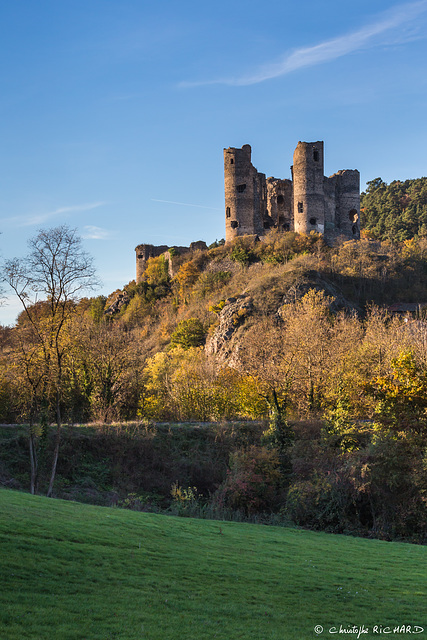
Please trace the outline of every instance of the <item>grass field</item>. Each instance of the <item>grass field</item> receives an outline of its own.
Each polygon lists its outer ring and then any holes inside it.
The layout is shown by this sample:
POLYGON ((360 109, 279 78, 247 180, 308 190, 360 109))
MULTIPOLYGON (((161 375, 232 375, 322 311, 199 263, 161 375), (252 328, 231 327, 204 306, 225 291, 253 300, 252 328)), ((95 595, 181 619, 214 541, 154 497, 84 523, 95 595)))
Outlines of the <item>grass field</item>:
POLYGON ((369 630, 361 638, 408 637, 407 625, 425 627, 417 638, 427 638, 427 548, 409 544, 391 543, 265 526, 178 518, 84 505, 39 497, 2 489, 0 493, 0 581, 0 640, 198 640, 218 638, 224 640, 303 640, 313 638, 359 637, 357 633, 339 633, 355 625, 369 630))

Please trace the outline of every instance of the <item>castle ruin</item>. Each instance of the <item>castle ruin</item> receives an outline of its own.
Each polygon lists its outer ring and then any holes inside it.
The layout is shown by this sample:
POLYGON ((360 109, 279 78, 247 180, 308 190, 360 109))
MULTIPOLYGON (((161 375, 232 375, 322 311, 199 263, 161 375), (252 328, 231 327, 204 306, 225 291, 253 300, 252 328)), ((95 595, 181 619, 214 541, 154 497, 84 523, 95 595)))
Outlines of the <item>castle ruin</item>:
POLYGON ((178 255, 182 255, 187 253, 206 249, 208 245, 203 241, 191 242, 190 247, 178 246, 169 247, 165 245, 157 246, 149 244, 143 244, 139 245, 135 248, 136 254, 136 281, 137 283, 141 282, 144 272, 146 268, 148 259, 168 254, 167 255, 169 262, 170 275, 174 275, 171 273, 172 263, 172 253, 178 255))
MULTIPOLYGON (((251 147, 247 144, 240 149, 231 147, 224 150, 225 211, 226 243, 240 236, 255 235, 262 238, 270 228, 307 234, 312 231, 321 233, 329 243, 341 236, 350 239, 360 239, 360 175, 358 170, 341 170, 329 177, 324 176, 324 141, 306 142, 299 141, 295 150, 291 170, 292 179, 266 178, 265 174, 258 172, 251 162, 251 147)), ((167 254, 171 266, 171 255, 167 245, 155 246, 148 243, 136 246, 136 282, 141 281, 149 258, 167 254)), ((193 251, 206 249, 206 243, 200 241, 191 243, 189 247, 172 247, 174 253, 180 255, 193 251)))
POLYGON ((295 150, 291 169, 292 179, 277 179, 258 172, 251 162, 251 146, 246 144, 241 149, 231 147, 224 150, 225 207, 226 219, 226 243, 242 235, 251 235, 264 236, 267 230, 275 228, 284 231, 293 231, 306 234, 314 231, 323 234, 328 243, 341 236, 351 239, 360 239, 360 173, 356 170, 341 170, 329 177, 324 177, 324 156, 323 141, 305 142, 299 141, 295 150))

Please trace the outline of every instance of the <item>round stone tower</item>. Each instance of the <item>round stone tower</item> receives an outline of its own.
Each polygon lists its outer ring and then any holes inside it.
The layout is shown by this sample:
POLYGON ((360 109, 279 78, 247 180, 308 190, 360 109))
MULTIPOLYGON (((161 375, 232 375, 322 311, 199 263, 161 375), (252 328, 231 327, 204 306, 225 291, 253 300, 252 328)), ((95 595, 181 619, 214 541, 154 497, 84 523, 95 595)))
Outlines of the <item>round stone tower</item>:
POLYGON ((262 183, 265 178, 264 174, 258 174, 251 162, 251 146, 247 144, 240 148, 232 148, 224 149, 225 212, 226 216, 226 243, 238 236, 263 233, 262 218, 260 214, 264 189, 262 183))
POLYGON ((299 233, 308 233, 313 230, 323 234, 325 229, 324 176, 324 159, 323 142, 303 142, 299 141, 295 150, 293 160, 293 183, 294 195, 293 200, 294 230, 299 233))

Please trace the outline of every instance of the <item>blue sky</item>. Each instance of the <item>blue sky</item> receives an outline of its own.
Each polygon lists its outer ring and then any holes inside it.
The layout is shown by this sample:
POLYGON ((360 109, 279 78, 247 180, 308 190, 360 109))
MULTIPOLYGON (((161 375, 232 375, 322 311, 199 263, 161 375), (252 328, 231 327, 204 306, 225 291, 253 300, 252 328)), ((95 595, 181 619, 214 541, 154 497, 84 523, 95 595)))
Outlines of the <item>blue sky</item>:
MULTIPOLYGON (((362 183, 380 176, 387 181, 425 176, 427 141, 427 0, 399 3, 382 0, 360 0, 356 3, 310 0, 288 1, 216 0, 215 4, 197 1, 99 0, 14 0, 0 6, 0 217, 0 248, 3 258, 26 255, 26 240, 39 230, 65 223, 77 228, 87 249, 94 257, 103 285, 101 292, 107 294, 134 279, 136 244, 185 244, 201 239, 209 243, 224 236, 222 148, 251 143, 253 164, 268 175, 287 178, 297 141, 325 140, 325 173, 329 175, 342 168, 359 168, 362 183)), ((12 323, 20 308, 12 301, 0 309, 0 323, 12 323)))

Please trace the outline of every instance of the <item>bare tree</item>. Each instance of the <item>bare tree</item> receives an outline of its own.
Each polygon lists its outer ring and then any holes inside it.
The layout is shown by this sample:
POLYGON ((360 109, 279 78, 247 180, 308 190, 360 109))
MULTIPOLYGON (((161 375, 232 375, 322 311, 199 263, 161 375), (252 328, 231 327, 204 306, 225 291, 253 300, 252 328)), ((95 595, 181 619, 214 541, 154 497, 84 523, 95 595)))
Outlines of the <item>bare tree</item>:
MULTIPOLYGON (((20 301, 24 311, 22 321, 27 330, 27 338, 22 344, 21 354, 23 366, 34 396, 37 392, 47 406, 49 395, 53 396, 56 421, 56 433, 49 485, 47 495, 51 497, 55 477, 60 444, 62 420, 61 415, 61 400, 63 388, 63 379, 64 357, 67 347, 65 336, 68 324, 76 309, 76 302, 83 292, 93 288, 98 284, 92 258, 84 251, 81 241, 75 230, 65 225, 54 228, 40 231, 29 242, 30 251, 26 258, 8 260, 5 264, 3 272, 5 281, 9 284, 20 301), (32 365, 37 362, 37 369, 32 365)), ((31 493, 35 492, 37 484, 37 433, 30 422, 31 493)))

